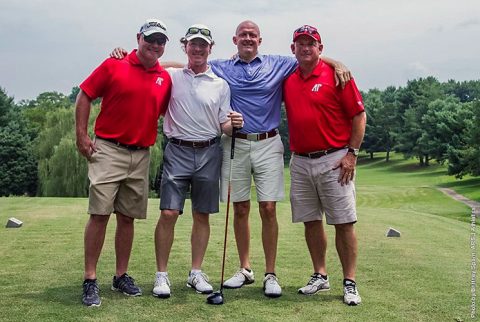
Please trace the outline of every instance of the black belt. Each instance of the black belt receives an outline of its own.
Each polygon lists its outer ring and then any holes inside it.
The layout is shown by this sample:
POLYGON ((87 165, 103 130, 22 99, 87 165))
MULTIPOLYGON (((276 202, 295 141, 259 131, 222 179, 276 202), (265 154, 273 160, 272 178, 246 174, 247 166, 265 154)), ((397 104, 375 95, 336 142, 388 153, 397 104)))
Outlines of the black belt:
POLYGON ((279 133, 277 129, 270 130, 272 131, 261 133, 246 133, 248 134, 240 133, 236 133, 235 136, 237 138, 244 139, 252 141, 258 141, 273 137, 274 137, 279 133))
POLYGON ((97 138, 110 142, 120 147, 127 148, 125 149, 132 150, 145 150, 149 149, 149 147, 145 147, 133 145, 124 144, 117 141, 113 139, 100 137, 101 136, 96 135, 97 138))
POLYGON ((173 138, 169 138, 169 142, 177 145, 195 148, 203 148, 208 147, 212 145, 217 142, 217 137, 214 138, 206 141, 189 141, 173 138))
POLYGON ((306 157, 313 159, 315 159, 320 158, 324 156, 340 150, 344 149, 344 147, 340 148, 333 148, 325 150, 323 150, 307 153, 298 153, 294 152, 294 154, 299 156, 306 157))

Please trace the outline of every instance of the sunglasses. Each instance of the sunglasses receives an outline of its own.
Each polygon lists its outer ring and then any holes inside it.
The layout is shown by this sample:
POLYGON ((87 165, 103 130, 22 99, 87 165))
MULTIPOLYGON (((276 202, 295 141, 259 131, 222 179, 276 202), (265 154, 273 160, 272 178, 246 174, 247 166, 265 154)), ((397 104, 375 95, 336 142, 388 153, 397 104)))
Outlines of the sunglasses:
POLYGON ((211 37, 211 31, 209 29, 201 28, 200 28, 193 27, 189 28, 186 35, 192 34, 196 34, 199 33, 205 36, 210 37, 211 37))
POLYGON ((162 35, 160 36, 153 34, 148 36, 143 35, 143 39, 148 43, 151 44, 155 43, 161 46, 163 46, 165 45, 167 40, 165 36, 162 35))
POLYGON ((312 35, 316 35, 319 34, 317 29, 313 27, 306 25, 305 25, 301 27, 297 29, 296 29, 294 33, 303 33, 305 32, 312 35))

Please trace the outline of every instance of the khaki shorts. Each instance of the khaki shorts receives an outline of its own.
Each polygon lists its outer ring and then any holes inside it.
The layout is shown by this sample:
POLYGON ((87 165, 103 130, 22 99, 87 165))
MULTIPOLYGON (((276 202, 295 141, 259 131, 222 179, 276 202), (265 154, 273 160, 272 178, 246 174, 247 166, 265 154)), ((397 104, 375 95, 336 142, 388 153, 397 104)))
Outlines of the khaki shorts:
POLYGON ((322 157, 317 159, 312 159, 292 154, 292 158, 290 164, 291 186, 290 191, 290 196, 292 215, 292 222, 307 222, 321 220, 325 212, 327 224, 336 224, 353 223, 357 221, 355 191, 354 180, 347 185, 342 186, 338 181, 340 169, 332 170, 336 163, 347 154, 347 148, 322 157))
MULTIPOLYGON (((284 197, 284 165, 283 156, 284 150, 280 135, 260 141, 252 141, 236 138, 235 143, 235 151, 232 166, 231 201, 236 202, 251 200, 250 192, 252 183, 252 175, 255 184, 257 196, 257 201, 281 201, 284 197)), ((230 166, 231 137, 224 135, 222 136, 223 154, 223 159, 221 175, 221 198, 222 202, 227 202, 228 185, 230 166)))
POLYGON ((149 150, 129 150, 104 140, 96 138, 95 143, 97 149, 88 165, 88 176, 90 181, 89 194, 89 204, 88 213, 98 215, 109 215, 113 212, 137 219, 145 219, 147 207, 149 183, 148 179, 150 158, 150 154, 149 150))

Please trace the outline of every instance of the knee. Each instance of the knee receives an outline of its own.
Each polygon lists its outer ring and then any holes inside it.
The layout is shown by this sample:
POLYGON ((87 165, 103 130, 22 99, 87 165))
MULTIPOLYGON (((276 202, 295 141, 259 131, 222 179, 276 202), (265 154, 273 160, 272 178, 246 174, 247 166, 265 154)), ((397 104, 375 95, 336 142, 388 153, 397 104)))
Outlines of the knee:
POLYGON ((335 225, 335 229, 337 234, 344 235, 353 234, 354 232, 354 227, 353 223, 348 223, 344 224, 339 224, 335 225))
POLYGON ((275 217, 276 213, 276 203, 274 202, 260 202, 259 204, 260 212, 263 216, 270 217, 275 217))
POLYGON ((111 215, 90 215, 90 220, 89 218, 90 223, 97 225, 105 225, 108 223, 110 216, 111 215))
POLYGON ((134 219, 130 217, 128 217, 122 214, 118 213, 117 214, 117 224, 122 225, 133 225, 134 219))
POLYGON ((250 207, 250 203, 249 201, 246 201, 242 202, 236 202, 234 203, 234 207, 235 217, 238 218, 248 218, 250 207))
POLYGON ((179 215, 179 213, 178 211, 168 210, 162 210, 161 213, 160 217, 159 222, 160 223, 164 225, 174 225, 176 222, 179 215))
POLYGON ((209 226, 209 214, 201 213, 194 213, 193 216, 193 222, 195 225, 208 226, 209 226))

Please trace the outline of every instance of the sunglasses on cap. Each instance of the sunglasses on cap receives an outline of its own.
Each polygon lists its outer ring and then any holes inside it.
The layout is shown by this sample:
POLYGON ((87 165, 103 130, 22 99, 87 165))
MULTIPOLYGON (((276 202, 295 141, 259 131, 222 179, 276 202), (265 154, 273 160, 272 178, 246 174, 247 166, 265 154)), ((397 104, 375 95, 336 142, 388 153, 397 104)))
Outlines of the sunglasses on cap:
POLYGON ((189 28, 186 35, 196 34, 199 33, 205 36, 210 37, 211 37, 211 33, 209 29, 193 27, 192 27, 190 28, 189 28))
POLYGON ((319 35, 318 30, 314 27, 306 25, 303 26, 299 28, 294 31, 295 34, 300 33, 305 33, 305 32, 312 35, 319 35))
POLYGON ((167 40, 165 36, 160 34, 161 35, 155 34, 154 34, 147 36, 143 35, 143 39, 148 43, 151 44, 155 43, 161 46, 165 45, 167 40))

